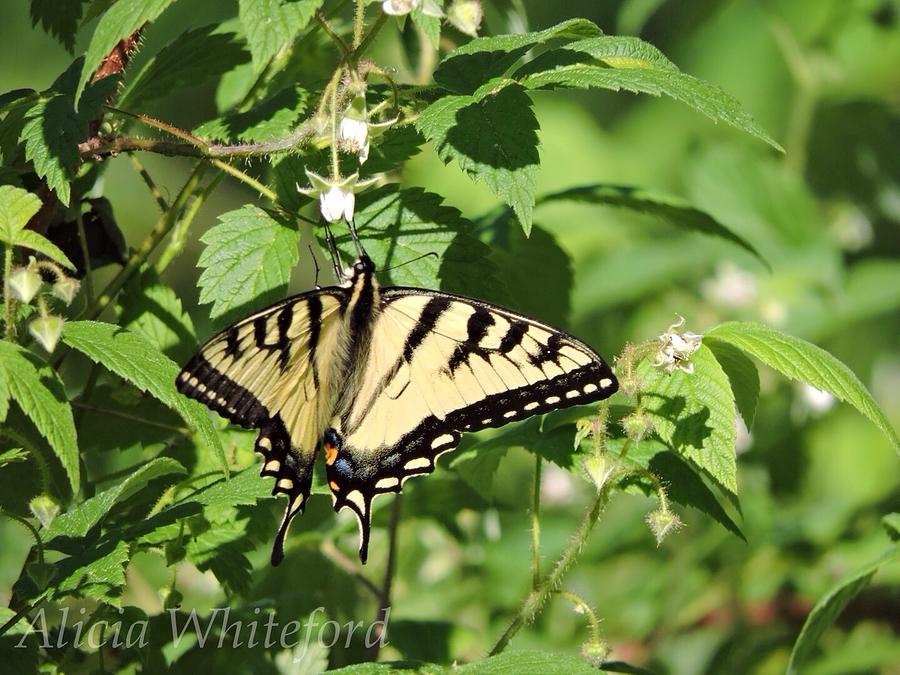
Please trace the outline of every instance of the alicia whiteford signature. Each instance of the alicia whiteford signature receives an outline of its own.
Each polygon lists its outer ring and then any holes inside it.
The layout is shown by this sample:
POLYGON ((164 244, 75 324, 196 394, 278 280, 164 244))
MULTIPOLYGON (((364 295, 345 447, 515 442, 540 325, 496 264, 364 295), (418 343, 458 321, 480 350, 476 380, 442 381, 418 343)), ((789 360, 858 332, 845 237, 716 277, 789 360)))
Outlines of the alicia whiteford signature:
MULTIPOLYGON (((168 609, 171 625, 171 641, 177 649, 183 640, 191 640, 198 648, 249 647, 295 649, 295 660, 299 660, 312 644, 325 648, 333 648, 343 639, 344 647, 349 647, 354 636, 363 639, 366 647, 387 645, 387 630, 390 614, 390 607, 382 609, 383 620, 373 622, 366 627, 362 621, 342 623, 332 620, 324 620, 325 607, 318 607, 309 614, 304 624, 295 619, 281 625, 274 612, 263 612, 257 607, 252 612, 259 618, 247 619, 242 617, 231 620, 231 608, 212 608, 208 616, 200 617, 195 609, 188 611, 168 609)), ((41 607, 32 617, 16 647, 25 648, 31 646, 27 639, 32 635, 38 636, 38 646, 45 648, 61 648, 70 646, 95 650, 106 646, 117 648, 147 647, 150 643, 147 636, 150 619, 140 619, 126 622, 124 618, 113 621, 82 618, 72 621, 69 607, 59 609, 58 622, 41 607)), ((84 617, 86 610, 82 607, 78 612, 84 617)), ((120 616, 125 610, 119 608, 120 616)))

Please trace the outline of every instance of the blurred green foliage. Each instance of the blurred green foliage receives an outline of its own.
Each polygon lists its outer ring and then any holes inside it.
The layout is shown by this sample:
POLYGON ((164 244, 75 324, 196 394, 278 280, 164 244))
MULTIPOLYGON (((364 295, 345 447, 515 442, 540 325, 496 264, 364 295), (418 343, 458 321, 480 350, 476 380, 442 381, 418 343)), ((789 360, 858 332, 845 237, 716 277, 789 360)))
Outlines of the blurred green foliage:
MULTIPOLYGON (((521 99, 533 101, 534 117, 516 118, 526 136, 539 126, 539 160, 526 152, 536 202, 530 239, 523 236, 504 201, 523 217, 523 204, 507 195, 517 178, 491 176, 475 183, 461 170, 486 171, 399 135, 373 147, 372 173, 404 161, 399 184, 361 197, 359 213, 375 232, 387 231, 391 217, 410 226, 390 240, 364 239, 367 246, 395 265, 432 250, 442 258, 391 272, 393 283, 436 282, 537 315, 568 329, 610 358, 627 344, 654 338, 682 314, 697 333, 728 321, 760 321, 824 347, 855 371, 896 428, 900 419, 900 7, 898 0, 637 0, 546 2, 539 0, 486 1, 484 35, 544 29, 576 16, 592 20, 607 34, 640 36, 691 75, 723 87, 785 149, 784 153, 670 99, 601 90, 511 90, 505 105, 484 115, 522 115, 521 99), (751 249, 674 225, 653 195, 673 195, 751 249), (652 207, 545 196, 588 185, 639 186, 652 207), (421 237, 416 222, 445 228, 421 237)), ((612 498, 563 586, 594 607, 612 659, 660 673, 777 673, 789 668, 792 647, 817 601, 851 587, 834 625, 824 621, 800 673, 892 673, 899 662, 900 565, 868 568, 897 536, 896 522, 881 517, 900 510, 900 468, 889 438, 857 411, 765 367, 759 371, 759 401, 736 400, 743 419, 736 432, 738 499, 708 478, 686 469, 680 456, 643 443, 649 468, 667 480, 683 528, 658 546, 643 518, 657 506, 639 483, 612 498)), ((229 609, 248 620, 273 609, 282 622, 303 621, 319 606, 335 622, 372 621, 379 602, 331 553, 355 550, 356 526, 317 495, 292 533, 284 565, 268 567, 268 547, 281 507, 257 473, 251 433, 217 426, 209 443, 193 441, 186 423, 198 430, 200 411, 172 413, 161 384, 141 379, 143 393, 73 352, 58 370, 71 398, 91 387, 90 403, 75 408, 87 502, 64 504, 55 528, 77 519, 87 540, 74 563, 74 543, 50 527, 41 529, 49 553, 84 575, 67 579, 69 567, 41 568, 28 527, 39 526, 41 482, 66 495, 70 479, 36 431, 0 438, 0 508, 15 517, 0 519, 0 605, 12 607, 54 573, 63 606, 149 620, 150 648, 120 652, 65 649, 11 649, 21 635, 0 637, 10 673, 35 670, 39 657, 47 672, 128 671, 316 672, 366 660, 362 641, 298 654, 247 648, 215 650, 171 643, 168 608, 229 609), (231 493, 216 494, 220 466, 214 446, 220 443, 233 472, 231 493), (172 483, 185 473, 209 488, 173 499, 172 483)), ((533 456, 571 458, 572 419, 562 435, 545 422, 544 449, 526 425, 469 442, 427 478, 408 482, 402 502, 388 636, 381 658, 445 664, 483 659, 529 590, 533 456)), ((121 105, 199 134, 260 141, 293 124, 316 101, 295 84, 327 80, 336 55, 321 32, 297 44, 260 106, 227 115, 272 53, 248 49, 237 4, 180 1, 148 25, 127 76, 121 105), (186 60, 197 68, 160 85, 160 77, 186 60), (188 29, 190 40, 171 46, 188 29)), ((180 362, 211 329, 212 304, 199 304, 202 237, 260 194, 226 177, 201 204, 182 251, 158 275, 149 269, 125 288, 126 298, 151 299, 175 320, 153 320, 123 299, 117 320, 180 362)), ((555 596, 497 662, 480 661, 484 672, 577 672, 589 622, 566 598, 555 596)), ((73 62, 65 47, 32 23, 27 2, 5 6, 0 27, 0 92, 48 88, 73 62)), ((564 459, 543 462, 541 549, 544 570, 563 552, 595 489, 564 459)), ((104 175, 66 175, 108 198, 128 245, 137 247, 160 216, 156 201, 124 154, 106 160, 104 175)), ((398 81, 414 83, 436 65, 413 28, 389 24, 372 47, 372 59, 395 68, 398 81)), ((139 157, 169 203, 193 171, 191 160, 144 153, 139 157)), ((306 248, 315 233, 303 222, 289 237, 301 242, 299 265, 284 264, 277 291, 309 289, 316 275, 306 248)), ((289 156, 267 173, 252 163, 245 167, 297 209, 307 204, 292 190, 304 164, 289 156)), ((380 579, 386 565, 389 499, 378 501, 368 578, 380 579)), ((68 45, 76 56, 88 50, 97 17, 80 27, 68 45)), ((79 324, 85 354, 106 343, 79 324)), ((31 428, 13 405, 3 429, 31 428)), ((103 267, 92 276, 97 289, 114 277, 116 267, 103 267)), ((440 53, 468 38, 448 29, 440 53)), ((104 2, 74 3, 87 12, 102 11, 104 2)), ((0 157, 10 152, 0 123, 0 157)), ((15 613, 0 608, 0 624, 15 613)))

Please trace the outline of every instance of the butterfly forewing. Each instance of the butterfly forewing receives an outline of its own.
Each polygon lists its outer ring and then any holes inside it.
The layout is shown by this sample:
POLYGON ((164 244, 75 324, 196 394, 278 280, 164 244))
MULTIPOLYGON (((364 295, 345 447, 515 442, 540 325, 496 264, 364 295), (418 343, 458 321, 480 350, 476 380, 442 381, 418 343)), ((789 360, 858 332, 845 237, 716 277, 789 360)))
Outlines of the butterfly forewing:
POLYGON ((591 348, 570 335, 525 316, 492 305, 465 298, 419 289, 389 288, 382 292, 382 306, 373 329, 368 361, 351 404, 338 411, 333 426, 341 433, 340 450, 329 458, 328 473, 337 506, 349 506, 360 519, 363 558, 368 537, 371 498, 380 493, 399 490, 406 477, 433 471, 436 456, 457 446, 462 432, 495 427, 554 409, 601 400, 615 393, 618 385, 610 368, 591 348))
POLYGON ((260 431, 255 447, 264 457, 262 475, 276 478, 273 492, 288 495, 288 504, 273 554, 273 560, 280 559, 282 541, 291 518, 303 509, 311 487, 312 467, 320 439, 333 404, 333 360, 339 351, 340 315, 345 299, 343 289, 326 289, 293 297, 239 322, 212 338, 187 364, 178 377, 177 386, 182 393, 201 402, 233 422, 260 431))

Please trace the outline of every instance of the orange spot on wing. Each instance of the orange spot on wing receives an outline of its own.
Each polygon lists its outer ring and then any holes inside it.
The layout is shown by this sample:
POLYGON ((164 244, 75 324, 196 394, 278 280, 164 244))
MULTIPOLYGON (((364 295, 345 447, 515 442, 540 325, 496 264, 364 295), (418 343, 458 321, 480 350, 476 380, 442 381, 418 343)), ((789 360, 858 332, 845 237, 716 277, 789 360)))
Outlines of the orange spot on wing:
POLYGON ((326 465, 331 466, 334 462, 337 455, 337 448, 329 443, 325 443, 326 459, 326 465))
POLYGON ((329 485, 332 490, 336 492, 340 491, 340 489, 336 482, 330 480, 329 485))

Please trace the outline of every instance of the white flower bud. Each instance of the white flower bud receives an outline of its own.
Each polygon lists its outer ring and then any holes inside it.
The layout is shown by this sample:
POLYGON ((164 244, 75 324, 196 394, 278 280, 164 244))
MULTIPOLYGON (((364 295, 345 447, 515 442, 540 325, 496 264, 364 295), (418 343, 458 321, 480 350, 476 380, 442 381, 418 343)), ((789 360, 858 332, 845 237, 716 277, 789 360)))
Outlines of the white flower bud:
POLYGON ((8 281, 11 292, 14 297, 21 302, 28 303, 33 299, 40 289, 42 282, 41 275, 30 266, 28 267, 17 267, 11 270, 8 281))
POLYGON ((409 14, 421 4, 421 0, 383 0, 382 7, 384 13, 394 16, 401 16, 409 14))
POLYGON ((52 292, 54 296, 60 299, 67 305, 71 304, 80 287, 80 282, 76 279, 70 277, 62 276, 52 287, 52 292))
POLYGON ((461 32, 472 37, 478 37, 478 30, 483 19, 484 14, 481 0, 454 0, 447 13, 448 21, 461 32))
POLYGON ((62 317, 52 315, 48 315, 37 318, 29 324, 29 332, 44 348, 48 352, 52 353, 57 345, 62 333, 64 321, 62 317))

